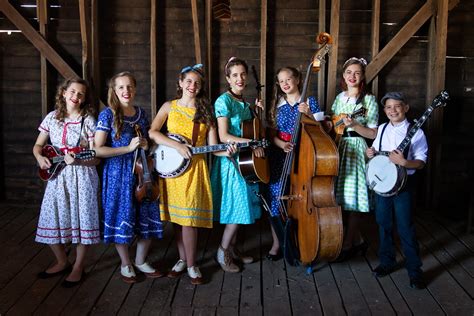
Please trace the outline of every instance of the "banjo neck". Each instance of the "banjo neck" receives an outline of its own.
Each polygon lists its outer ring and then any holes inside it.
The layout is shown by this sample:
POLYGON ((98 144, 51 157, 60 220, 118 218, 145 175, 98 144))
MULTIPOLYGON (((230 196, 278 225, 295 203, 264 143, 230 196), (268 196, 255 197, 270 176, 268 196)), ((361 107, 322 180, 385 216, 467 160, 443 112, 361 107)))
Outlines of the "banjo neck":
MULTIPOLYGON (((201 154, 227 150, 227 149, 229 145, 227 144, 217 144, 215 145, 209 145, 205 146, 193 147, 192 146, 191 151, 193 155, 197 154, 201 154)), ((235 144, 235 145, 238 149, 242 148, 251 147, 266 147, 266 145, 261 141, 249 141, 245 142, 240 142, 235 144)))
POLYGON ((431 114, 433 110, 434 109, 430 106, 423 114, 418 120, 415 120, 413 126, 408 130, 407 134, 400 144, 398 145, 397 149, 401 152, 403 152, 410 143, 412 138, 413 138, 416 133, 426 121, 429 117, 431 114))

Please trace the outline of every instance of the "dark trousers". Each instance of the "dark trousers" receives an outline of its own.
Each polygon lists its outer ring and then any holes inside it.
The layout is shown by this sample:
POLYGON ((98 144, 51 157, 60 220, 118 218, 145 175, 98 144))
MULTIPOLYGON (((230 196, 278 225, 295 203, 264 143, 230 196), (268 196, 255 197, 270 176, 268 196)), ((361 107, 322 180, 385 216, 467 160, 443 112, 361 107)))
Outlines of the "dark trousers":
POLYGON ((412 190, 414 187, 412 176, 408 176, 408 181, 404 189, 394 196, 389 197, 385 197, 375 194, 375 201, 376 205, 375 210, 376 218, 379 228, 379 237, 380 241, 379 250, 379 256, 381 265, 388 267, 393 267, 396 263, 395 249, 393 239, 393 221, 395 217, 398 232, 400 239, 403 252, 406 258, 406 268, 410 277, 420 277, 422 272, 421 269, 422 263, 419 256, 419 245, 416 238, 415 229, 412 217, 412 190))

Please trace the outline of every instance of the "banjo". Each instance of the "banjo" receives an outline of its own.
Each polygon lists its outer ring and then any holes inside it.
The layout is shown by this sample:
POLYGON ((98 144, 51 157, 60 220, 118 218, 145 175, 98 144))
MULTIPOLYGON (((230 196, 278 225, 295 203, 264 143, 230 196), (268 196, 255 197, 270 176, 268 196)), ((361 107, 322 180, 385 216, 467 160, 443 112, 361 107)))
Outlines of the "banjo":
MULTIPOLYGON (((366 178, 367 184, 371 190, 382 196, 388 197, 397 194, 405 185, 407 178, 407 172, 405 168, 390 161, 389 157, 390 151, 381 151, 376 153, 376 156, 370 159, 366 166, 366 178)), ((424 123, 429 117, 434 109, 444 106, 449 99, 449 95, 446 91, 442 91, 433 101, 432 103, 418 120, 416 120, 412 127, 408 131, 406 136, 396 149, 402 152, 410 145, 411 140, 424 123)))
MULTIPOLYGON (((179 176, 186 171, 190 164, 191 160, 187 159, 180 155, 176 149, 165 145, 160 144, 153 149, 151 154, 154 159, 154 166, 160 177, 165 178, 174 178, 179 176)), ((194 147, 190 147, 192 154, 201 154, 227 150, 229 144, 218 144, 213 145, 194 147)), ((250 147, 254 148, 257 147, 268 147, 268 140, 257 141, 256 139, 251 141, 238 143, 235 144, 238 149, 250 147)), ((171 133, 166 136, 176 141, 185 144, 189 144, 185 137, 178 134, 173 134, 171 133)))

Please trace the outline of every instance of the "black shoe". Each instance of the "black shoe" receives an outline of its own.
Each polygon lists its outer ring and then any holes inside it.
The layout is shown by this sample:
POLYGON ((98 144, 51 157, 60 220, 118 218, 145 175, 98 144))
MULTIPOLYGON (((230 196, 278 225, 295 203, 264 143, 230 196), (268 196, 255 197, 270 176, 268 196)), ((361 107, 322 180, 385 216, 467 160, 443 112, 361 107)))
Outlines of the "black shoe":
POLYGON ((283 257, 281 251, 278 251, 277 254, 272 254, 268 253, 266 257, 267 260, 272 261, 277 261, 281 259, 283 257))
POLYGON ((350 259, 355 255, 354 248, 354 247, 344 250, 342 250, 336 259, 331 262, 333 262, 338 263, 346 261, 350 259))
POLYGON ((422 289, 426 288, 426 284, 425 283, 421 277, 410 277, 410 287, 414 289, 422 289))
POLYGON ((63 280, 62 284, 61 284, 63 288, 71 288, 76 286, 80 284, 85 278, 86 277, 85 272, 82 272, 81 277, 78 281, 69 281, 65 279, 63 280))
POLYGON ((364 240, 363 242, 358 245, 353 247, 355 254, 360 253, 360 255, 365 256, 369 247, 369 243, 364 240))
POLYGON ((46 279, 61 275, 68 273, 71 271, 72 271, 72 265, 67 265, 63 270, 52 273, 49 273, 45 271, 43 271, 37 274, 37 277, 41 279, 46 279))
POLYGON ((375 274, 375 276, 379 278, 388 275, 394 271, 395 269, 395 267, 394 266, 390 267, 390 266, 379 265, 373 270, 375 274))

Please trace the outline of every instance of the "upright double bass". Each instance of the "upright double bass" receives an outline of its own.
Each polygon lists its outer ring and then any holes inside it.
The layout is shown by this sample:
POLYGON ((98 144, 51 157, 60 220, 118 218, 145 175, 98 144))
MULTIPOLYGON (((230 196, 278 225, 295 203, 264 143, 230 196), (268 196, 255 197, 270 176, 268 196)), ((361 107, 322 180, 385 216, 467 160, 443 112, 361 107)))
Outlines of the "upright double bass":
MULTIPOLYGON (((284 164, 280 192, 280 206, 283 215, 291 224, 291 232, 286 230, 285 234, 294 234, 293 239, 299 253, 299 261, 307 266, 317 259, 328 260, 334 260, 339 254, 342 246, 343 234, 341 207, 336 203, 335 192, 335 182, 338 171, 339 158, 337 148, 333 140, 324 130, 320 123, 298 113, 291 139, 294 150, 287 154, 284 164), (290 179, 289 192, 285 194, 286 185, 290 179), (283 202, 287 200, 287 205, 283 202)), ((325 56, 328 52, 333 38, 327 33, 320 33, 317 38, 320 47, 313 56, 308 66, 299 103, 305 102, 311 71, 318 72, 325 56)), ((286 240, 291 237, 285 237, 286 240)))

